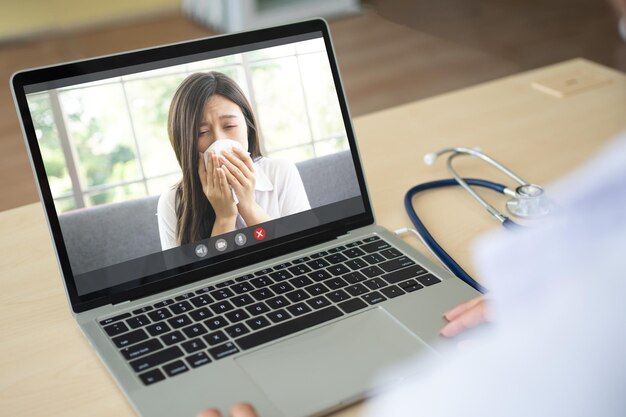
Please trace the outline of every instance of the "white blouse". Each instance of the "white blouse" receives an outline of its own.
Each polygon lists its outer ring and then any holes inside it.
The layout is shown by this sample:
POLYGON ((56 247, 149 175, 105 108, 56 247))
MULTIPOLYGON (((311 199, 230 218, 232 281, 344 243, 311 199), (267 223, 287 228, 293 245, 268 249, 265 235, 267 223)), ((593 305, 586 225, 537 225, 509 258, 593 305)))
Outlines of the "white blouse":
MULTIPOLYGON (((271 219, 275 219, 310 209, 309 201, 297 168, 292 162, 282 159, 262 158, 254 163, 256 179, 255 194, 257 204, 264 209, 271 219)), ((158 224, 161 244, 163 250, 179 246, 176 239, 176 225, 177 221, 175 209, 175 203, 176 189, 169 189, 162 194, 159 199, 157 209, 158 224)), ((243 218, 238 214, 236 222, 236 229, 247 227, 243 218)))

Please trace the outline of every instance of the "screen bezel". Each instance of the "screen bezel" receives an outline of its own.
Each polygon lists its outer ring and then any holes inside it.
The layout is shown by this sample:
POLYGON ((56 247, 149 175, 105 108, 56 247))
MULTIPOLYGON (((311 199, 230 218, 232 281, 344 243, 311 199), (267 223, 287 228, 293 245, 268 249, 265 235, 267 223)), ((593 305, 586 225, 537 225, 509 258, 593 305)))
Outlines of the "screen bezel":
POLYGON ((322 18, 287 25, 191 41, 135 51, 19 72, 13 75, 11 84, 29 154, 67 292, 73 311, 77 313, 105 305, 140 298, 246 266, 320 243, 337 237, 357 228, 373 224, 374 218, 358 152, 353 128, 327 24, 322 18), (29 110, 26 97, 25 86, 159 61, 216 50, 224 49, 299 35, 307 34, 320 31, 323 37, 360 189, 364 209, 363 213, 287 236, 271 240, 236 252, 197 261, 190 264, 145 277, 139 278, 128 283, 82 295, 78 294, 68 255, 29 110))

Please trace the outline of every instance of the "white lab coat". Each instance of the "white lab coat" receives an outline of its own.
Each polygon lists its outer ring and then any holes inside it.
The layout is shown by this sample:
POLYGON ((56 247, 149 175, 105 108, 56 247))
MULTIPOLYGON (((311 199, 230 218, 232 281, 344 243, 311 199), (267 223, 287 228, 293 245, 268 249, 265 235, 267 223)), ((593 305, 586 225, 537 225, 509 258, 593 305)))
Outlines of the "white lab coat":
POLYGON ((482 238, 474 250, 478 273, 491 291, 493 313, 496 323, 479 332, 471 346, 443 355, 438 362, 412 364, 419 376, 403 382, 369 406, 368 416, 489 417, 626 416, 626 133, 582 168, 547 191, 560 205, 560 211, 541 225, 517 235, 501 231, 482 238))

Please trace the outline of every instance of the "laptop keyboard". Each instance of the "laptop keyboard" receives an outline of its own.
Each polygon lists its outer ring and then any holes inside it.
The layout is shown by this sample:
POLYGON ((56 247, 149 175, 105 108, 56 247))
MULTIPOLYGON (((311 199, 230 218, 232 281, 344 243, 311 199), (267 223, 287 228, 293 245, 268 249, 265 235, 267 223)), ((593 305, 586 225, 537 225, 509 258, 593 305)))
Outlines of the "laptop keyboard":
POLYGON ((240 277, 209 286, 99 321, 102 327, 123 356, 145 385, 149 385, 246 350, 334 319, 364 308, 440 282, 440 280, 377 235, 365 239, 296 259, 240 277))

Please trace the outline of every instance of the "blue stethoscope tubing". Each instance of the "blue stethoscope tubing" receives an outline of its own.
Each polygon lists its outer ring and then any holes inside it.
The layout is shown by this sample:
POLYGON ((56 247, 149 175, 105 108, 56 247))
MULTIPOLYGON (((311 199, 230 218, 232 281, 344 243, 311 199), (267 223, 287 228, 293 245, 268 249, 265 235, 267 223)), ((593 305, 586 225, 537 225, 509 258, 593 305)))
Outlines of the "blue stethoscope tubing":
MULTIPOLYGON (((450 271, 460 279, 481 293, 486 293, 487 289, 470 276, 437 242, 428 231, 414 209, 412 202, 413 197, 417 194, 424 191, 440 188, 460 185, 457 179, 450 179, 436 180, 416 185, 407 191, 404 200, 405 208, 410 219, 424 242, 450 271)), ((479 179, 466 178, 465 181, 468 185, 481 187, 489 189, 505 194, 506 185, 479 179)), ((523 227, 506 217, 502 222, 502 226, 509 230, 518 230, 523 227)))

